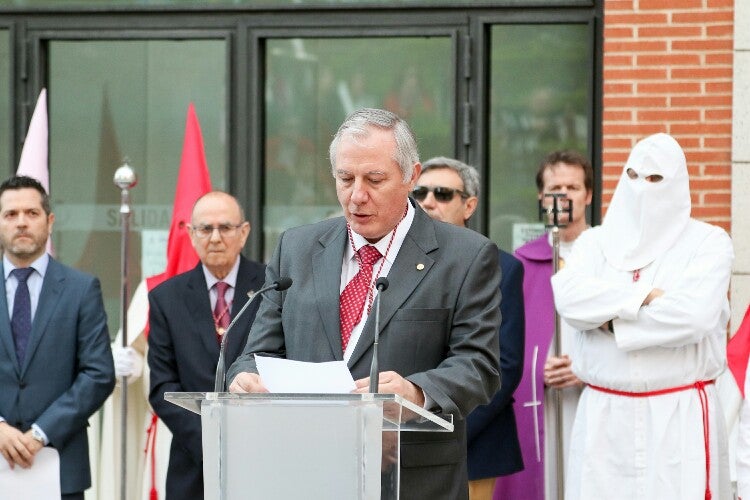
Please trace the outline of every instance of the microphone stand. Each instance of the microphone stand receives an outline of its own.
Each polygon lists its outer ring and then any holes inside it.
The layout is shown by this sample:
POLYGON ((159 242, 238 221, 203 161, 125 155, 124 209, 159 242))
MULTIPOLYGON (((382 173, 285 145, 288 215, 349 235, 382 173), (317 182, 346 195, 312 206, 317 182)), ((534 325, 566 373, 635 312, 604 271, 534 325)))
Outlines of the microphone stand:
POLYGON ((379 323, 380 317, 380 306, 381 292, 385 291, 388 287, 389 283, 386 277, 379 277, 376 283, 376 288, 378 292, 376 299, 375 321, 375 325, 373 349, 373 355, 370 370, 370 379, 369 392, 374 394, 378 393, 379 377, 378 343, 379 339, 380 327, 379 323))
MULTIPOLYGON (((121 205, 120 209, 121 221, 121 262, 120 327, 122 338, 122 347, 128 347, 127 313, 128 307, 128 262, 129 240, 129 220, 131 213, 129 190, 137 184, 137 178, 135 173, 126 161, 117 169, 114 175, 114 184, 121 189, 121 205)), ((121 413, 120 417, 121 429, 121 436, 120 447, 121 451, 120 464, 120 494, 121 500, 126 500, 127 458, 127 420, 127 376, 122 376, 121 381, 121 413)))
POLYGON ((225 386, 226 369, 225 364, 225 355, 227 338, 230 331, 255 298, 270 290, 274 289, 280 291, 285 290, 291 286, 292 280, 286 277, 282 277, 270 285, 260 289, 256 292, 251 291, 247 294, 249 299, 231 321, 222 337, 220 347, 220 352, 215 375, 215 379, 214 392, 224 392, 225 386))
MULTIPOLYGON (((553 274, 558 273, 560 266, 560 228, 564 228, 567 224, 560 223, 559 213, 568 213, 568 220, 572 220, 572 201, 563 193, 545 193, 539 201, 540 218, 544 219, 546 228, 551 228, 553 253, 553 274), (548 198, 552 200, 552 205, 545 207, 543 201, 548 198), (560 201, 566 201, 566 206, 562 209, 560 201)), ((556 491, 558 500, 564 500, 564 478, 563 411, 562 390, 553 388, 554 401, 555 431, 556 436, 555 443, 556 471, 557 480, 556 491)), ((555 357, 559 357, 561 353, 561 318, 555 307, 554 312, 555 329, 553 339, 553 352, 555 357)))

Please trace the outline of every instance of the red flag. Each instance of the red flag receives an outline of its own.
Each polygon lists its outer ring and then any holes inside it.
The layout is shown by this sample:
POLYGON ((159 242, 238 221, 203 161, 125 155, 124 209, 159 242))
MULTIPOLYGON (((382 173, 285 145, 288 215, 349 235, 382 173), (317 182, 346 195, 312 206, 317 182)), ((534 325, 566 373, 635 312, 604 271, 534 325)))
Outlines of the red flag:
POLYGON ((746 372, 750 355, 750 306, 748 306, 743 320, 735 334, 729 341, 727 345, 727 357, 728 367, 736 381, 743 398, 746 397, 744 393, 746 372))
POLYGON ((205 157, 203 140, 198 119, 195 113, 194 106, 191 102, 188 108, 182 156, 178 176, 167 248, 167 266, 165 272, 147 278, 147 287, 149 291, 167 279, 178 274, 188 271, 197 265, 199 259, 191 243, 188 231, 193 205, 199 197, 211 191, 211 183, 205 157))
MULTIPOLYGON (((188 230, 193 206, 197 199, 212 190, 210 178, 206 162, 202 135, 192 102, 188 108, 182 155, 178 176, 167 248, 167 266, 163 273, 146 278, 146 284, 149 291, 167 279, 191 269, 197 265, 199 258, 191 243, 188 230)), ((152 413, 152 421, 149 430, 150 437, 145 452, 151 456, 151 484, 149 496, 151 500, 158 500, 158 493, 156 487, 156 459, 155 440, 157 415, 152 413)), ((144 335, 148 336, 148 322, 144 330, 144 335)))

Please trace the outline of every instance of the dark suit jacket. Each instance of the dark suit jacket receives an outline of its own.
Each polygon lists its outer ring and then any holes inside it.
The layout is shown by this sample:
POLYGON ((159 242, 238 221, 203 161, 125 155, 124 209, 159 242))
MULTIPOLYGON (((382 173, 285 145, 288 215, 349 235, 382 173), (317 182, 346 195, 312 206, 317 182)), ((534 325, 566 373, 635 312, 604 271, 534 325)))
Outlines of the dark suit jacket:
MULTIPOLYGON (((200 417, 164 400, 164 392, 200 392, 213 391, 219 352, 209 295, 202 266, 200 262, 194 269, 167 280, 149 293, 149 313, 148 360, 150 371, 150 389, 149 400, 155 412, 173 433, 166 485, 167 500, 203 499, 202 438, 200 417)), ((232 308, 233 318, 248 299, 247 291, 260 289, 263 284, 264 266, 240 256, 240 263, 232 308)), ((256 300, 228 333, 225 357, 228 365, 243 351, 247 338, 247 334, 258 307, 256 300)))
MULTIPOLYGON (((379 349, 380 371, 394 370, 420 387, 442 412, 454 415, 454 433, 403 433, 401 449, 401 499, 467 499, 465 416, 478 405, 489 401, 498 388, 499 271, 496 245, 475 231, 432 220, 417 206, 414 220, 389 272, 390 287, 382 294, 379 349)), ((286 292, 272 292, 264 297, 243 354, 228 371, 228 381, 242 371, 256 371, 253 353, 312 362, 343 360, 339 322, 339 291, 343 256, 348 240, 344 217, 290 230, 283 234, 267 269, 268 283, 286 275, 293 279, 294 285, 286 292)), ((355 380, 369 375, 374 335, 374 315, 370 315, 348 365, 355 380)))
POLYGON ((523 470, 523 464, 513 407, 513 394, 520 382, 523 372, 525 326, 523 292, 523 266, 519 260, 500 249, 499 254, 502 277, 500 285, 501 297, 500 355, 501 387, 489 404, 477 407, 467 418, 468 470, 470 480, 502 476, 523 470))
MULTIPOLYGON (((88 419, 103 403, 113 390, 115 383, 114 368, 106 317, 98 278, 64 266, 50 257, 32 326, 32 330, 23 365, 19 366, 15 352, 5 291, 0 292, 0 414, 8 423, 25 432, 36 422, 49 438, 49 445, 60 453, 61 490, 62 494, 80 492, 90 487, 91 481, 87 433, 88 419)), ((0 258, 0 277, 4 276, 4 267, 0 258)))

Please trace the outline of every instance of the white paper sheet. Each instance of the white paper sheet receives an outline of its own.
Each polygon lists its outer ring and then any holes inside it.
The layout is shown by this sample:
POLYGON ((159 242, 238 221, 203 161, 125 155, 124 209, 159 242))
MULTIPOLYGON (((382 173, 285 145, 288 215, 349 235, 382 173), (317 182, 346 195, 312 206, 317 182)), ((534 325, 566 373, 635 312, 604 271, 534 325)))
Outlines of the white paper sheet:
POLYGON ((257 369, 265 387, 272 393, 349 393, 356 388, 354 381, 344 361, 337 361, 317 363, 302 362, 278 358, 259 356, 255 356, 257 369))
POLYGON ((6 460, 0 457, 0 497, 5 498, 17 498, 27 500, 47 500, 61 497, 60 486, 60 476, 59 455, 56 449, 49 447, 44 447, 36 454, 32 467, 25 469, 17 465, 11 470, 6 460))

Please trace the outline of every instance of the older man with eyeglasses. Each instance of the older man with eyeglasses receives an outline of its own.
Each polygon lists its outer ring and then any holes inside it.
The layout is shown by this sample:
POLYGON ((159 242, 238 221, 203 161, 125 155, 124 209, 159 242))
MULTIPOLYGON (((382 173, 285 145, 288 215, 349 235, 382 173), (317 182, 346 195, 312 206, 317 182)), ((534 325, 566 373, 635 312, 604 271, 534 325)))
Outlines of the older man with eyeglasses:
MULTIPOLYGON (((524 338, 523 267, 519 260, 499 249, 499 259, 502 275, 500 284, 502 321, 499 330, 501 387, 489 404, 477 407, 467 418, 467 451, 470 500, 491 500, 497 477, 511 474, 523 470, 523 464, 513 408, 513 394, 519 383, 523 372, 524 338)), ((436 157, 424 162, 421 174, 411 195, 432 218, 463 227, 476 209, 480 186, 479 173, 475 168, 457 160, 443 157, 436 157)))
MULTIPOLYGON (((166 499, 203 499, 202 443, 200 417, 184 410, 164 400, 164 392, 201 392, 213 390, 221 340, 231 319, 247 301, 249 291, 259 289, 264 283, 265 266, 247 259, 240 254, 251 229, 237 200, 225 192, 211 192, 198 199, 194 206, 189 230, 192 244, 201 261, 194 269, 169 279, 149 293, 149 312, 148 363, 150 370, 150 389, 149 400, 154 410, 173 434, 166 484, 166 499)), ((249 329, 258 307, 256 302, 237 322, 226 342, 226 359, 228 364, 233 362, 245 346, 249 329)))

